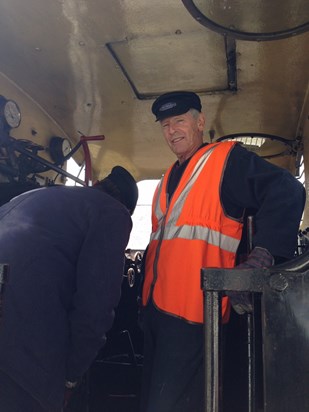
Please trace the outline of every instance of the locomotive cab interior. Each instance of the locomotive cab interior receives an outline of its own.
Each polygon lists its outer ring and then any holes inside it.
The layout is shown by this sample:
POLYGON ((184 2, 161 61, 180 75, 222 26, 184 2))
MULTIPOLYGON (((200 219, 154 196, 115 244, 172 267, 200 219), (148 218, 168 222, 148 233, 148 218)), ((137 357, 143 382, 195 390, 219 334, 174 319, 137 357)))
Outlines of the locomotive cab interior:
MULTIPOLYGON (((61 0, 46 2, 35 0, 1 0, 0 9, 0 206, 19 194, 36 188, 68 183, 87 187, 107 175, 117 163, 128 169, 138 182, 157 181, 175 159, 168 149, 151 111, 152 102, 162 93, 180 90, 194 91, 200 96, 206 119, 205 142, 236 140, 268 161, 285 169, 302 182, 308 194, 309 146, 309 5, 306 0, 264 1, 251 0, 244 3, 237 0, 214 1, 198 0, 155 0, 116 0, 112 2, 96 0, 61 0), (72 172, 69 165, 73 160, 80 172, 72 172)), ((113 327, 109 333, 107 343, 85 376, 82 384, 67 408, 69 412, 129 411, 136 412, 138 408, 143 353, 143 337, 138 321, 138 296, 140 292, 141 266, 144 247, 133 246, 127 249, 122 295, 113 327)), ((233 352, 235 362, 240 366, 235 376, 235 364, 225 364, 224 382, 231 382, 223 410, 248 411, 248 397, 241 394, 248 389, 246 370, 246 319, 233 314, 226 339, 232 339, 227 345, 233 352), (241 334, 235 338, 235 330, 241 334)), ((257 375, 256 412, 274 412, 264 404, 264 381, 262 363, 262 336, 257 334, 257 375)), ((306 253, 309 240, 309 208, 306 204, 300 228, 295 258, 306 253)), ((134 230, 140 230, 144 224, 133 214, 134 230)), ((298 338, 308 348, 308 333, 298 338)), ((146 219, 150 226, 149 206, 146 219)), ((262 319, 256 316, 257 325, 262 319)))

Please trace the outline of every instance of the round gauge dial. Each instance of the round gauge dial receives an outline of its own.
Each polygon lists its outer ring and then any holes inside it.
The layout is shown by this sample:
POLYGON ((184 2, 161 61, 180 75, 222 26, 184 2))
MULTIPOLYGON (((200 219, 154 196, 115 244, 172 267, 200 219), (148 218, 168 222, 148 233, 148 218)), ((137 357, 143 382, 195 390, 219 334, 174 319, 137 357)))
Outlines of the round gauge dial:
POLYGON ((59 137, 57 136, 53 136, 50 140, 49 149, 51 157, 57 164, 61 164, 63 163, 66 156, 71 152, 72 148, 70 141, 66 138, 59 137))
POLYGON ((62 142, 62 153, 64 157, 68 155, 71 151, 72 149, 70 141, 68 139, 64 138, 62 142))
POLYGON ((20 125, 21 119, 21 113, 19 108, 16 102, 12 100, 8 100, 2 97, 1 95, 0 105, 1 103, 1 116, 3 117, 4 123, 4 124, 10 128, 16 128, 20 125))

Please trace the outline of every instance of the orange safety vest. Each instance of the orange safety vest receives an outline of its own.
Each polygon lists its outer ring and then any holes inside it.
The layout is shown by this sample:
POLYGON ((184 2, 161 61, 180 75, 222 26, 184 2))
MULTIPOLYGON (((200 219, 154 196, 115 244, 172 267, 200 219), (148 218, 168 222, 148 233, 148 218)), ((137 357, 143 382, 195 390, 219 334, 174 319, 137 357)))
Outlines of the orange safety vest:
MULTIPOLYGON (((142 302, 145 307, 151 295, 155 305, 158 309, 191 322, 198 323, 203 323, 203 295, 201 287, 201 267, 234 267, 237 249, 241 238, 243 225, 241 219, 237 220, 226 216, 221 203, 220 190, 225 167, 229 154, 236 142, 226 142, 210 144, 198 150, 190 160, 169 203, 167 199, 167 185, 172 168, 171 166, 161 180, 154 195, 152 210, 152 230, 145 263, 145 278, 143 287, 142 302)), ((224 297, 222 301, 222 316, 224 322, 228 320, 230 307, 228 302, 228 298, 224 297)))

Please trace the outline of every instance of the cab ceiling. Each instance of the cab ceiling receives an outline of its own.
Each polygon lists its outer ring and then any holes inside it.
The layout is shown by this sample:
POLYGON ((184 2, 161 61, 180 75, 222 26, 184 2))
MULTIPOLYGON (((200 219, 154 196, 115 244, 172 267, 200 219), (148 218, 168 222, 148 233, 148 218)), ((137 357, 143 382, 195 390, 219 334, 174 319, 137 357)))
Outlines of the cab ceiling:
MULTIPOLYGON (((173 90, 194 90, 200 94, 207 119, 206 141, 210 140, 210 133, 217 137, 231 133, 250 132, 269 133, 292 139, 302 132, 307 116, 309 49, 309 33, 280 40, 263 42, 233 41, 200 25, 189 13, 180 0, 112 0, 57 0, 51 1, 31 0, 2 0, 0 4, 0 85, 7 81, 16 86, 16 94, 7 98, 18 99, 18 92, 28 97, 56 123, 63 136, 68 136, 73 143, 77 142, 81 133, 85 135, 105 135, 105 141, 89 143, 95 176, 101 178, 117 163, 127 167, 137 179, 158 178, 174 159, 162 138, 160 128, 151 113, 151 105, 158 94, 173 90)), ((40 140, 40 123, 28 113, 28 121, 13 132, 17 138, 34 138, 30 131, 36 129, 36 139, 40 140)), ((288 168, 290 159, 282 159, 282 165, 288 168)), ((37 143, 48 145, 47 137, 37 143)), ((27 112, 26 103, 22 103, 21 110, 27 112)), ((76 159, 81 162, 83 157, 79 152, 76 159)))

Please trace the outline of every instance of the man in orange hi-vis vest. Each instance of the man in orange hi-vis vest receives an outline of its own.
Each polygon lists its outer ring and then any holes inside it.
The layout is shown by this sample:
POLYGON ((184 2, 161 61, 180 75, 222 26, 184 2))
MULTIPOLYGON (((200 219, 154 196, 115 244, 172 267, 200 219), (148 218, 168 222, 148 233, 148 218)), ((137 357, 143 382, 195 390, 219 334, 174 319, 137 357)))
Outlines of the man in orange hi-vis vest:
MULTIPOLYGON (((145 271, 142 292, 141 321, 144 333, 144 359, 141 404, 141 412, 198 412, 204 410, 203 401, 204 376, 203 371, 203 296, 200 284, 200 268, 205 267, 234 267, 243 228, 243 218, 247 208, 255 210, 255 230, 253 238, 253 250, 241 267, 266 267, 292 257, 295 250, 299 224, 304 206, 305 192, 301 184, 287 171, 271 164, 235 142, 203 143, 205 120, 199 96, 194 93, 180 91, 163 94, 153 103, 152 111, 160 125, 166 142, 178 159, 166 172, 159 184, 153 198, 152 215, 152 231, 144 260, 145 271)), ((251 309, 243 295, 230 296, 232 305, 239 314, 251 309)), ((223 323, 228 321, 230 307, 227 296, 222 301, 222 313, 223 323)))

